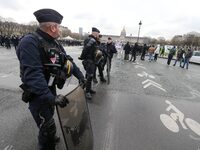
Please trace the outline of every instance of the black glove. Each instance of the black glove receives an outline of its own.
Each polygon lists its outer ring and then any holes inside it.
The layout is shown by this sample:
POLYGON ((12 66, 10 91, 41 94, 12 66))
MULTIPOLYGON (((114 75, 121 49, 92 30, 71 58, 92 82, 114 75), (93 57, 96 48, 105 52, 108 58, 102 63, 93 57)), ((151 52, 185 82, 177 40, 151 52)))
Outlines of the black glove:
POLYGON ((86 85, 87 80, 83 78, 84 79, 80 79, 79 82, 80 86, 84 89, 86 85))
POLYGON ((83 59, 81 56, 77 58, 80 60, 84 60, 83 59))
POLYGON ((68 103, 69 105, 69 103, 68 99, 64 96, 60 94, 61 95, 57 95, 55 99, 55 105, 58 105, 62 108, 66 106, 68 103))

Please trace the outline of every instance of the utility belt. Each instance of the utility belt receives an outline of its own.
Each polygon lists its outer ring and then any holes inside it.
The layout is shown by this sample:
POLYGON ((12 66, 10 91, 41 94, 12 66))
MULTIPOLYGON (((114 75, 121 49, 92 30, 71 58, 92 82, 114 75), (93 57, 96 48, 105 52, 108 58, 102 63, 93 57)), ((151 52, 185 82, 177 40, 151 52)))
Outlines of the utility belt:
POLYGON ((91 65, 95 64, 95 61, 94 61, 90 59, 85 59, 87 60, 83 60, 82 63, 84 68, 86 68, 91 65))
POLYGON ((33 93, 29 90, 28 89, 28 88, 24 83, 19 86, 23 91, 22 96, 22 101, 26 103, 27 103, 33 100, 33 98, 37 95, 33 93))

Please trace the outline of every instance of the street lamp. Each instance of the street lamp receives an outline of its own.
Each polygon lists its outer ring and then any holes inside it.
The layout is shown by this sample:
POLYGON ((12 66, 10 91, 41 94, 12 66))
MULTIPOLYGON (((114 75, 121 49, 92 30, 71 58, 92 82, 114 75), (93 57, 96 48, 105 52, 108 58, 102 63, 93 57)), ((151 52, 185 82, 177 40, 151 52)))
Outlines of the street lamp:
POLYGON ((139 28, 138 33, 137 44, 139 42, 139 38, 140 30, 142 24, 141 19, 139 23, 139 28))

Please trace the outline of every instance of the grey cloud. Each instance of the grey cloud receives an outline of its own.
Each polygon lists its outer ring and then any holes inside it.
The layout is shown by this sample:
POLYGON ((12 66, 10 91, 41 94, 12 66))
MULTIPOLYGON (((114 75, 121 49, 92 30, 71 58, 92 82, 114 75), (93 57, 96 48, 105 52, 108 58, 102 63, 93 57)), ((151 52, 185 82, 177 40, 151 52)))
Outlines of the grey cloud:
POLYGON ((22 6, 20 5, 19 1, 13 0, 2 0, 0 1, 1 3, 0 8, 3 9, 7 8, 6 9, 16 10, 20 10, 22 6))

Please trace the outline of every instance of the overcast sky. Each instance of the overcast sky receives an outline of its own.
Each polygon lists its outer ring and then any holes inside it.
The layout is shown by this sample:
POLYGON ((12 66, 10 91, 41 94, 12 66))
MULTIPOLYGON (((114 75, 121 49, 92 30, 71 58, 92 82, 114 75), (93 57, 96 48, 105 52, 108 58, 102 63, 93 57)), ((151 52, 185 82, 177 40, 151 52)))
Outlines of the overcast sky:
POLYGON ((93 26, 98 27, 102 34, 106 34, 119 35, 124 26, 126 30, 127 35, 137 36, 138 32, 139 24, 140 19, 142 23, 140 36, 161 37, 166 37, 164 38, 169 39, 176 35, 182 35, 191 31, 200 32, 200 0, 136 0, 138 1, 130 0, 0 0, 0 16, 7 18, 7 17, 12 18, 19 23, 27 23, 31 21, 36 21, 35 17, 33 16, 33 12, 39 9, 44 8, 51 8, 56 10, 61 13, 64 17, 62 24, 63 26, 67 26, 72 32, 78 32, 78 28, 82 27, 84 32, 90 32, 93 26))

